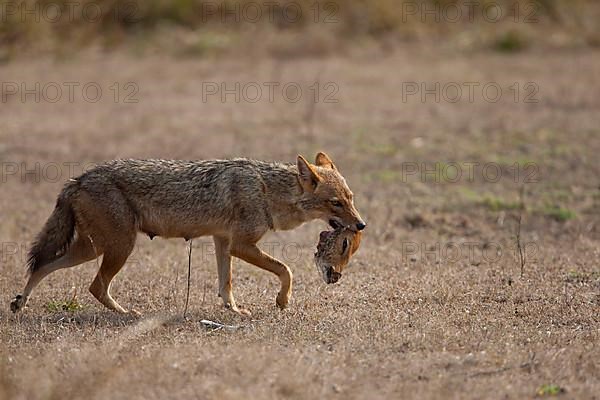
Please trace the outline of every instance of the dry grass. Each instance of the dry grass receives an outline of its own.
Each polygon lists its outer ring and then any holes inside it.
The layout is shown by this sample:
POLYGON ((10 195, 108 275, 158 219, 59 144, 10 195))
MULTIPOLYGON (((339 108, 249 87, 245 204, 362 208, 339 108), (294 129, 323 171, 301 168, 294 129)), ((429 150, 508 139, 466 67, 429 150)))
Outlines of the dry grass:
POLYGON ((283 62, 267 58, 250 62, 135 58, 117 53, 63 62, 47 60, 17 61, 0 66, 0 74, 5 82, 98 82, 105 91, 101 102, 21 102, 16 95, 0 106, 0 161, 20 165, 16 175, 3 174, 0 208, 2 255, 0 325, 0 399, 101 398, 525 398, 565 391, 564 398, 594 398, 600 390, 599 340, 600 272, 598 268, 600 227, 598 98, 600 53, 593 51, 526 53, 507 56, 486 52, 471 53, 468 59, 452 53, 407 47, 391 53, 372 47, 348 56, 283 62), (275 278, 241 262, 235 266, 235 292, 239 302, 255 312, 249 322, 224 311, 216 294, 216 267, 205 240, 195 240, 192 296, 188 321, 180 320, 185 295, 186 249, 185 241, 141 238, 132 260, 115 280, 113 291, 120 304, 143 311, 146 318, 135 320, 104 311, 86 290, 97 268, 94 263, 53 274, 34 293, 27 311, 15 316, 8 311, 8 301, 24 284, 24 255, 28 244, 51 210, 65 177, 50 181, 48 163, 86 162, 125 157, 203 158, 242 156, 265 159, 293 160, 297 152, 312 156, 320 148, 330 152, 356 194, 357 206, 369 224, 361 248, 338 286, 324 286, 311 261, 321 223, 316 221, 291 232, 274 233, 266 239, 284 259, 283 244, 295 243, 302 256, 286 256, 295 276, 295 290, 290 308, 282 313, 273 305, 278 286, 275 278), (509 175, 494 184, 481 178, 455 183, 432 183, 401 175, 408 162, 454 162, 497 162, 508 175, 513 163, 535 162, 539 169, 539 183, 526 185, 521 240, 534 245, 522 277, 514 248, 519 187, 509 175), (274 101, 220 103, 215 97, 202 103, 202 82, 300 82, 306 89, 317 78, 340 86, 337 104, 274 101), (402 82, 498 82, 505 90, 515 82, 536 81, 540 88, 538 104, 515 103, 510 95, 497 102, 402 101, 402 82), (413 242, 427 250, 450 243, 473 244, 474 258, 464 251, 456 261, 408 251, 413 242), (138 104, 114 103, 109 86, 132 81, 139 85, 138 104), (237 331, 207 331, 198 323, 202 318, 245 326, 237 331), (80 310, 51 312, 46 305, 72 300, 75 289, 80 310), (43 177, 33 171, 20 176, 22 161, 31 169, 39 161, 43 177), (554 218, 556 208, 572 211, 568 218, 554 218), (501 258, 494 257, 494 246, 501 246, 501 258))

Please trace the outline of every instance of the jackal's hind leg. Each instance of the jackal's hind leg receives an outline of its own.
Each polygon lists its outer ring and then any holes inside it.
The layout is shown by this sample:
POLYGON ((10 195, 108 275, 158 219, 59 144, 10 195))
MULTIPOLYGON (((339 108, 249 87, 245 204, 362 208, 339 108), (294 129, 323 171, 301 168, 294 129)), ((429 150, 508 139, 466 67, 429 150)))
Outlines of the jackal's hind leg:
POLYGON ((31 274, 22 294, 16 296, 13 300, 10 305, 12 311, 16 312, 25 306, 32 291, 48 274, 60 269, 72 267, 94 259, 101 255, 101 249, 95 249, 88 237, 79 236, 71 245, 63 256, 43 266, 36 270, 31 274))
POLYGON ((128 311, 121 306, 114 300, 110 294, 111 283, 116 274, 121 270, 133 248, 133 243, 129 244, 123 241, 117 249, 106 249, 101 266, 96 276, 89 289, 92 295, 101 303, 109 309, 124 314, 131 314, 140 315, 136 310, 128 311))

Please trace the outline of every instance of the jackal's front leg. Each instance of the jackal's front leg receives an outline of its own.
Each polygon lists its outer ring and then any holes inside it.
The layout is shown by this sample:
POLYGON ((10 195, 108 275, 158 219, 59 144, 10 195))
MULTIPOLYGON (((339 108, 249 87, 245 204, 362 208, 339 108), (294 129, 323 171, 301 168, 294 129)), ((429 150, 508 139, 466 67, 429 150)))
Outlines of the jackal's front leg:
POLYGON ((235 301, 232 290, 232 271, 230 249, 230 240, 226 238, 214 236, 215 250, 218 268, 219 290, 219 295, 223 300, 225 307, 239 314, 249 316, 250 312, 247 310, 238 308, 235 301))
POLYGON ((282 309, 286 308, 291 296, 292 290, 292 274, 290 269, 285 264, 265 253, 254 244, 234 243, 231 249, 231 254, 245 261, 275 274, 279 277, 281 284, 281 288, 276 299, 276 304, 282 309))

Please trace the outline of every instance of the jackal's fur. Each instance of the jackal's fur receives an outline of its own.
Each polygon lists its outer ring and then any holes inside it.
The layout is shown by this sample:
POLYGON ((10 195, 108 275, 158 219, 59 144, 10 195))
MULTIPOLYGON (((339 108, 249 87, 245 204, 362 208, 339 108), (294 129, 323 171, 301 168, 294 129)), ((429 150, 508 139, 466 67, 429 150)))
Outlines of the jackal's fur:
POLYGON ((108 308, 121 312, 126 312, 109 294, 110 284, 133 250, 137 233, 142 232, 150 236, 193 238, 206 235, 214 236, 219 278, 219 292, 226 306, 238 311, 231 291, 231 255, 279 275, 282 287, 277 299, 278 306, 285 307, 290 299, 292 274, 286 265, 264 253, 255 245, 268 230, 287 230, 313 219, 323 219, 336 226, 347 226, 355 230, 363 229, 365 225, 353 204, 352 193, 330 158, 319 152, 314 166, 298 155, 297 164, 288 164, 241 159, 196 161, 150 160, 117 160, 100 165, 67 183, 59 196, 54 210, 30 250, 28 264, 31 275, 22 295, 17 296, 10 305, 14 312, 25 305, 32 290, 48 273, 104 256, 98 273, 90 288, 93 295, 108 308))

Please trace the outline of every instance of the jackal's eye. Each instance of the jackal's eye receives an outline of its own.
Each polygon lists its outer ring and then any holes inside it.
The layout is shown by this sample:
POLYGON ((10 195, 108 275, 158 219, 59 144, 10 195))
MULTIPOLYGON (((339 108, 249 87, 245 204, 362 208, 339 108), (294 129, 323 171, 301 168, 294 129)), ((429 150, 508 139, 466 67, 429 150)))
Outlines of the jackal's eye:
POLYGON ((348 239, 346 238, 343 239, 342 248, 342 253, 343 255, 346 251, 349 245, 348 239))
POLYGON ((338 208, 342 208, 343 206, 342 202, 338 200, 331 200, 330 202, 332 206, 338 208))

